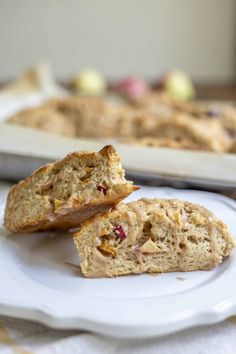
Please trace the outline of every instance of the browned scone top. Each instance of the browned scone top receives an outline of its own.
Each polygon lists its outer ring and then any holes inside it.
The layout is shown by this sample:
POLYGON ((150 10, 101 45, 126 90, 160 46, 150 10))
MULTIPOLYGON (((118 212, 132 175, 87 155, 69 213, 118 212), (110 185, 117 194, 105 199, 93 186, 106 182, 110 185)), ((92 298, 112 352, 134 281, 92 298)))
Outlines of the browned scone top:
POLYGON ((168 117, 172 115, 179 110, 177 108, 178 101, 172 97, 172 96, 165 92, 153 91, 151 91, 146 94, 140 97, 131 100, 130 104, 134 107, 144 110, 154 115, 156 115, 160 117, 168 117))
POLYGON ((222 262, 223 258, 229 256, 234 246, 234 242, 226 225, 218 219, 209 211, 203 207, 186 201, 157 199, 141 199, 127 204, 121 203, 112 211, 98 215, 83 223, 81 229, 74 234, 74 240, 79 252, 83 274, 88 277, 109 277, 128 274, 172 272, 177 271, 209 270, 222 262))
POLYGON ((136 131, 140 121, 144 120, 150 115, 145 112, 124 105, 120 106, 102 99, 103 98, 81 96, 83 97, 60 99, 55 99, 48 102, 47 106, 54 109, 61 114, 65 114, 74 124, 76 128, 76 135, 80 137, 107 138, 114 138, 122 136, 129 136, 136 135, 136 131))
POLYGON ((138 134, 143 121, 156 121, 156 117, 150 117, 150 114, 140 109, 136 109, 125 105, 121 106, 108 102, 104 99, 96 97, 89 97, 84 96, 80 97, 69 97, 52 99, 37 107, 23 110, 10 117, 7 121, 9 123, 17 124, 57 134, 65 135, 73 137, 111 138, 134 136, 138 134))
POLYGON ((228 151, 232 143, 230 138, 223 128, 219 121, 212 120, 207 118, 201 120, 192 117, 187 114, 181 114, 179 113, 172 116, 163 118, 156 119, 156 121, 152 121, 152 124, 148 124, 148 120, 143 121, 142 131, 146 133, 142 137, 167 138, 178 141, 185 141, 185 146, 189 146, 190 149, 195 149, 209 151, 221 152, 228 151))
POLYGON ((119 156, 114 147, 110 145, 105 147, 100 151, 96 153, 80 151, 82 152, 74 152, 68 155, 62 160, 43 166, 37 170, 29 177, 15 185, 11 189, 8 196, 4 219, 4 223, 7 229, 13 232, 29 232, 56 229, 61 230, 65 230, 79 226, 81 222, 85 220, 99 212, 107 211, 131 193, 138 188, 125 179, 125 172, 122 168, 119 156))
POLYGON ((208 119, 215 120, 220 122, 222 126, 228 134, 231 139, 236 140, 236 107, 234 103, 208 101, 204 102, 192 101, 187 102, 178 102, 178 111, 185 112, 199 119, 203 119, 207 117, 208 119))

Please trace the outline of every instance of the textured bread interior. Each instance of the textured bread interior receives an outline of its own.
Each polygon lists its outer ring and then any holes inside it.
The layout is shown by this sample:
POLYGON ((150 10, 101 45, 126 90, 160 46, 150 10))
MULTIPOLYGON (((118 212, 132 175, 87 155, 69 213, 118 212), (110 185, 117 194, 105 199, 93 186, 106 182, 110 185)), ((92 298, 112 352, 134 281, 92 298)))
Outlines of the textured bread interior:
POLYGON ((64 229, 68 229, 79 225, 81 221, 100 211, 108 210, 112 206, 132 192, 135 188, 131 182, 126 181, 121 165, 119 156, 112 146, 107 146, 97 153, 77 152, 70 154, 62 160, 42 167, 25 180, 14 186, 9 193, 5 214, 5 226, 12 231, 34 231, 55 228, 64 229))
POLYGON ((127 204, 119 204, 115 210, 96 216, 83 224, 81 230, 73 236, 81 258, 81 268, 86 277, 109 277, 126 274, 153 273, 180 271, 207 270, 222 262, 223 258, 229 255, 234 245, 233 240, 225 224, 216 218, 211 212, 200 206, 187 202, 176 200, 148 199, 143 199, 127 204))

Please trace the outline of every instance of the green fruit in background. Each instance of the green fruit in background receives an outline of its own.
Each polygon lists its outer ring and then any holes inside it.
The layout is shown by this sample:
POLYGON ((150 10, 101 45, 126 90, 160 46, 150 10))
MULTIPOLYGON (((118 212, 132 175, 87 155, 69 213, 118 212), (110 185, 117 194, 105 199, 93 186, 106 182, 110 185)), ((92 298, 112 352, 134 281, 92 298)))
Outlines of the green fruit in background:
POLYGON ((94 70, 88 69, 86 69, 81 72, 74 80, 74 86, 77 91, 82 94, 89 95, 102 95, 106 89, 106 81, 104 77, 99 73, 94 70))
POLYGON ((195 90, 192 82, 190 79, 184 72, 176 70, 177 71, 173 71, 168 74, 167 75, 164 81, 164 87, 167 92, 173 97, 177 99, 183 100, 187 100, 192 99, 195 95, 195 90))

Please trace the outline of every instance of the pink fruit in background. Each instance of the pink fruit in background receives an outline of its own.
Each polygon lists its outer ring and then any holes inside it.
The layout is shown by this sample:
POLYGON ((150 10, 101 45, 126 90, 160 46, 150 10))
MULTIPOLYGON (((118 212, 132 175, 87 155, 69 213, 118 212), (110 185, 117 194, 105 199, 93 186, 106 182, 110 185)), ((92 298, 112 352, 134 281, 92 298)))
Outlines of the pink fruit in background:
POLYGON ((140 79, 132 77, 129 77, 122 79, 119 81, 114 85, 114 89, 120 93, 131 98, 136 98, 142 96, 148 92, 149 91, 149 87, 147 83, 144 81, 140 79))

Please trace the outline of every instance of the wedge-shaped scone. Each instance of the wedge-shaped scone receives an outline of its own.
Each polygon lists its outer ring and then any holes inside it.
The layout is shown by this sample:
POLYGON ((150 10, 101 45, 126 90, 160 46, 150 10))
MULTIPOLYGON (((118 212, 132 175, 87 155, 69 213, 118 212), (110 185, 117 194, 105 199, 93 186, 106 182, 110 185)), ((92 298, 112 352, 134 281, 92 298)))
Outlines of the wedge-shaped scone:
POLYGON ((167 118, 160 118, 155 121, 152 119, 149 123, 148 120, 142 122, 143 126, 142 128, 143 134, 144 137, 151 136, 157 138, 167 138, 175 140, 185 140, 185 145, 187 141, 189 146, 193 146, 195 149, 202 150, 219 152, 223 152, 228 150, 232 143, 230 138, 223 128, 219 121, 205 118, 201 120, 192 117, 186 114, 177 114, 167 118))
POLYGON ((27 232, 54 229, 58 229, 65 230, 76 227, 83 221, 97 213, 107 211, 137 188, 125 179, 119 156, 113 146, 107 146, 97 153, 81 152, 75 152, 68 155, 62 160, 44 166, 37 170, 32 175, 11 188, 8 197, 5 213, 5 219, 4 221, 6 228, 13 232, 27 232))
POLYGON ((8 123, 21 125, 39 130, 61 135, 72 137, 76 136, 76 127, 74 123, 65 115, 49 107, 43 105, 38 107, 26 109, 19 112, 14 115, 7 120, 8 123))
POLYGON ((222 102, 207 101, 205 102, 192 101, 188 102, 179 102, 178 107, 179 111, 185 112, 190 114, 198 118, 203 119, 207 117, 213 120, 218 120, 221 124, 230 137, 234 140, 236 139, 236 107, 234 104, 222 102))
POLYGON ((114 210, 96 216, 82 224, 82 229, 74 234, 74 240, 79 252, 83 274, 88 277, 109 277, 127 274, 170 272, 179 271, 208 270, 221 263, 224 257, 230 255, 234 242, 225 224, 219 220, 209 211, 203 207, 191 203, 178 200, 148 199, 142 199, 128 204, 121 203, 114 210))
POLYGON ((131 104, 135 107, 141 108, 159 117, 170 117, 177 113, 186 113, 195 118, 205 118, 214 120, 218 120, 222 126, 231 138, 236 139, 236 106, 230 103, 209 101, 185 101, 177 100, 172 97, 164 92, 159 92, 151 91, 150 93, 132 101, 131 104))

